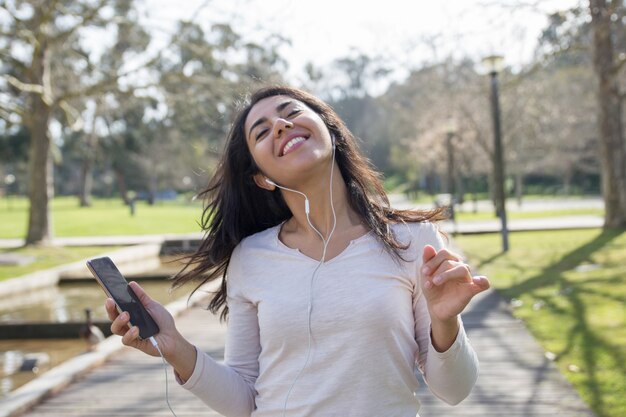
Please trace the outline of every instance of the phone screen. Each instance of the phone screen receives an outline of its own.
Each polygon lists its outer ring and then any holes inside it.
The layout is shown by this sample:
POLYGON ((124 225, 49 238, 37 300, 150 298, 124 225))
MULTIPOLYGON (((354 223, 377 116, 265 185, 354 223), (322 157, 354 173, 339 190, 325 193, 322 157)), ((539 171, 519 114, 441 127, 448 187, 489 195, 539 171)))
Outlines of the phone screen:
POLYGON ((89 260, 87 264, 93 275, 102 286, 105 291, 115 302, 120 310, 128 312, 130 316, 130 322, 139 328, 139 336, 143 339, 148 338, 159 332, 159 328, 127 282, 111 259, 106 257, 89 260))

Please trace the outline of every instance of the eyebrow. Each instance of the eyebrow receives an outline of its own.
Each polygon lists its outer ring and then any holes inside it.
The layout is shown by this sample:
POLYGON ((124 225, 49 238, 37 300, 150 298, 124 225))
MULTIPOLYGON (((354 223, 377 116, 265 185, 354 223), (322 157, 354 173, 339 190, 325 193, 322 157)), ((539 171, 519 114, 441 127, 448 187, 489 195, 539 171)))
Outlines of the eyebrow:
MULTIPOLYGON (((249 130, 248 137, 251 137, 252 131, 259 125, 267 121, 267 118, 263 117, 253 123, 253 124, 249 130)), ((290 100, 284 102, 280 104, 275 108, 276 112, 280 113, 281 112, 287 107, 294 102, 290 100)))

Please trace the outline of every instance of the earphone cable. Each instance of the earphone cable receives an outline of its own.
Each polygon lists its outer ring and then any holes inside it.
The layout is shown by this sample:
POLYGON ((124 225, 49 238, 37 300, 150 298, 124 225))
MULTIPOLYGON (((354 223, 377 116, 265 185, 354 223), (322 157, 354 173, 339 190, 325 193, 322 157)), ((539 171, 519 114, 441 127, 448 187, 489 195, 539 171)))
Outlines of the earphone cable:
POLYGON ((168 407, 170 411, 174 417, 177 417, 171 406, 169 401, 168 378, 167 362, 166 362, 162 353, 155 338, 153 336, 149 338, 149 339, 152 344, 157 350, 161 357, 163 363, 165 374, 165 380, 166 402, 168 407))
POLYGON ((333 179, 335 156, 335 147, 333 143, 333 148, 329 186, 331 209, 333 216, 333 226, 326 240, 321 233, 314 227, 309 218, 308 207, 308 198, 304 193, 284 187, 286 189, 304 195, 306 203, 306 208, 305 212, 307 220, 310 226, 320 237, 323 243, 323 249, 322 256, 311 277, 309 291, 308 316, 307 320, 308 330, 308 345, 306 359, 291 385, 286 395, 282 417, 285 417, 288 401, 292 391, 301 375, 308 365, 312 349, 312 325, 311 327, 313 283, 319 269, 325 262, 326 254, 328 245, 336 227, 337 222, 336 213, 334 208, 333 195, 333 179))

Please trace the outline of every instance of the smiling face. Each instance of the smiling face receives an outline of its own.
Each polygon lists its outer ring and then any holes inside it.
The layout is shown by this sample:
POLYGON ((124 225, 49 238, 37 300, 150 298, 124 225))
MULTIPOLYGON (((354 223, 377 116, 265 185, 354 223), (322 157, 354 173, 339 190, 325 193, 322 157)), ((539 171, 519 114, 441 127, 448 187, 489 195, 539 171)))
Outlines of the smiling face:
MULTIPOLYGON (((277 95, 260 100, 251 109, 246 119, 245 124, 246 143, 251 154, 261 171, 275 181, 286 184, 293 183, 310 178, 318 167, 323 166, 322 162, 332 156, 332 146, 330 134, 326 126, 318 114, 302 102, 285 95, 277 95)), ((264 183, 257 182, 261 187, 264 183)))

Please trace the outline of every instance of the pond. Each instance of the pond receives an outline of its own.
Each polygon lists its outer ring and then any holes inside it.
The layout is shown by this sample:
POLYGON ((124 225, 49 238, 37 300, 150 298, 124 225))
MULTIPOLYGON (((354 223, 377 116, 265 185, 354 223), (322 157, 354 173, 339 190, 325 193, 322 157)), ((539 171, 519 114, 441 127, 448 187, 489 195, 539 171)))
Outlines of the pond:
MULTIPOLYGON (((87 352, 88 345, 76 334, 75 338, 60 337, 52 338, 7 339, 8 325, 35 323, 48 323, 52 326, 60 326, 59 323, 80 323, 85 321, 85 308, 91 308, 94 321, 108 321, 104 307, 105 294, 93 278, 89 276, 79 276, 61 282, 58 286, 31 291, 0 299, 0 398, 33 379, 43 372, 77 355, 87 352), (35 369, 20 370, 21 365, 37 362, 35 369)), ((183 288, 172 292, 169 278, 181 265, 170 263, 168 259, 162 259, 161 266, 135 276, 127 276, 128 280, 137 280, 150 296, 163 304, 167 304, 188 295, 192 288, 183 288)))

